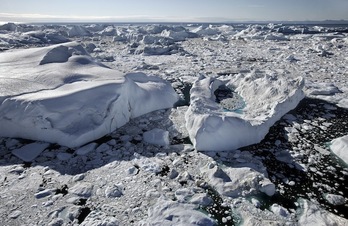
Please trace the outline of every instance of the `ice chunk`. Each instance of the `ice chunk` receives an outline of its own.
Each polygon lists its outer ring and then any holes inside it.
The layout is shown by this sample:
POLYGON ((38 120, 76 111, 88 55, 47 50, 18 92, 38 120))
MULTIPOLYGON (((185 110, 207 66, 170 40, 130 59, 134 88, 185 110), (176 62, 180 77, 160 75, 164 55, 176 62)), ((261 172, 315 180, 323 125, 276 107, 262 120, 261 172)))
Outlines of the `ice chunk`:
POLYGON ((274 195, 276 190, 275 185, 276 184, 273 184, 269 179, 265 179, 259 183, 260 185, 260 186, 259 190, 264 193, 268 195, 268 196, 272 196, 274 195))
POLYGON ((30 162, 34 160, 36 157, 40 155, 40 153, 44 151, 49 145, 48 143, 33 143, 22 146, 21 148, 20 148, 13 150, 12 153, 14 155, 26 162, 30 162))
POLYGON ((276 214, 283 217, 287 217, 289 214, 288 210, 281 206, 277 204, 273 204, 270 208, 271 211, 276 214))
POLYGON ((208 226, 217 225, 215 221, 201 211, 197 210, 199 206, 189 204, 185 204, 169 200, 159 199, 155 205, 148 210, 148 218, 140 222, 139 225, 161 225, 165 226, 174 225, 180 225, 195 226, 199 225, 203 226, 208 226))
POLYGON ((323 196, 325 197, 325 198, 330 204, 335 205, 341 205, 345 204, 345 199, 344 197, 340 195, 331 194, 327 194, 323 196))
POLYGON ((112 184, 114 185, 107 186, 106 190, 105 191, 105 196, 108 198, 114 198, 121 197, 123 194, 123 185, 121 184, 117 184, 119 185, 112 184))
POLYGON ((88 144, 79 148, 80 149, 77 149, 75 153, 78 155, 85 155, 92 151, 96 149, 97 145, 97 143, 92 143, 88 144))
POLYGON ((195 38, 199 36, 197 34, 185 31, 178 31, 168 30, 164 30, 161 34, 161 36, 170 38, 177 42, 178 41, 184 41, 188 38, 195 38))
POLYGON ((91 34, 85 27, 77 25, 75 25, 71 27, 68 32, 68 36, 71 37, 76 37, 91 36, 91 34))
POLYGON ((193 30, 192 31, 192 32, 202 36, 210 36, 217 35, 221 33, 216 27, 212 27, 214 26, 212 25, 207 26, 209 27, 201 26, 193 30))
POLYGON ((234 198, 239 196, 249 194, 258 190, 265 193, 271 197, 275 192, 275 185, 269 181, 269 179, 264 177, 264 175, 251 168, 247 167, 240 166, 235 168, 226 168, 222 169, 218 166, 213 166, 205 165, 201 170, 202 174, 208 179, 209 183, 219 194, 234 198))
POLYGON ((320 82, 316 83, 308 81, 306 81, 305 90, 306 94, 311 96, 326 95, 333 95, 337 93, 341 93, 341 92, 338 87, 333 84, 334 83, 320 82))
POLYGON ((147 131, 143 134, 143 138, 145 142, 152 144, 163 146, 168 146, 169 144, 169 132, 161 129, 155 128, 155 129, 148 131, 147 131))
POLYGON ((330 147, 332 151, 333 152, 347 164, 348 164, 348 135, 341 137, 333 140, 330 147))
POLYGON ((302 89, 304 84, 301 77, 293 79, 283 76, 277 76, 270 74, 265 74, 253 73, 244 77, 240 76, 231 77, 230 80, 224 81, 212 78, 207 78, 201 77, 194 83, 190 93, 191 103, 185 115, 187 129, 191 140, 197 150, 206 151, 212 150, 216 151, 231 150, 248 145, 260 142, 268 132, 269 128, 286 113, 297 106, 304 96, 302 89), (234 92, 240 96, 245 102, 243 108, 228 110, 224 109, 220 104, 216 103, 214 92, 222 85, 235 87, 234 92))
POLYGON ((14 137, 51 142, 70 147, 77 147, 106 135, 128 122, 130 119, 155 110, 172 107, 179 98, 169 83, 157 77, 139 73, 133 73, 123 74, 94 61, 82 47, 76 43, 69 43, 47 47, 8 51, 0 54, 0 137, 14 137))
POLYGON ((78 196, 83 197, 89 198, 93 193, 93 188, 94 186, 90 183, 85 182, 81 182, 79 183, 78 183, 71 188, 70 187, 69 192, 78 196))
POLYGON ((301 210, 298 215, 298 224, 301 226, 316 226, 335 225, 348 225, 348 220, 344 218, 338 216, 324 210, 315 204, 309 201, 304 199, 300 199, 299 201, 301 208, 301 210))

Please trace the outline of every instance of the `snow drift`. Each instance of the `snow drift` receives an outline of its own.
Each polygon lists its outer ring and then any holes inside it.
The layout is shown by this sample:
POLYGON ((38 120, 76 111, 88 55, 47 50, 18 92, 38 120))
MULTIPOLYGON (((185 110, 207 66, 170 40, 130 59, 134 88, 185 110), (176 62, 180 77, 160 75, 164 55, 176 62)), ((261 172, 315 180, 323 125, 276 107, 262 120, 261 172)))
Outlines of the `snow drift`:
POLYGON ((80 45, 76 43, 61 44, 48 47, 9 51, 0 54, 0 137, 14 137, 51 142, 70 147, 76 147, 101 137, 109 133, 128 122, 130 118, 136 117, 155 110, 172 107, 177 100, 177 96, 170 84, 159 78, 141 73, 135 73, 123 74, 94 61, 80 45))
POLYGON ((209 77, 208 78, 202 77, 195 81, 190 92, 191 103, 185 115, 187 129, 191 140, 197 150, 205 151, 212 150, 217 151, 230 150, 260 142, 268 132, 269 128, 286 113, 297 106, 298 103, 304 98, 304 94, 302 90, 304 83, 301 77, 293 79, 281 76, 256 72, 245 76, 242 75, 229 77, 222 80, 209 77), (223 86, 230 87, 233 91, 233 98, 227 98, 223 100, 218 104, 214 92, 223 86))

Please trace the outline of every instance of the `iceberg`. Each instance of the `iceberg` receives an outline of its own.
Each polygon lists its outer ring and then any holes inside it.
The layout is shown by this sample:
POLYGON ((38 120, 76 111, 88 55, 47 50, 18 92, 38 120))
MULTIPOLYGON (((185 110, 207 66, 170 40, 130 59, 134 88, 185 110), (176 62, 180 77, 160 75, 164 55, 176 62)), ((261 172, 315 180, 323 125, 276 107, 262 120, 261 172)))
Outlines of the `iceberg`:
POLYGON ((302 77, 293 78, 269 73, 254 72, 247 75, 242 75, 232 76, 222 79, 202 76, 195 81, 190 92, 190 97, 191 103, 185 115, 186 125, 191 140, 196 149, 202 151, 222 151, 233 150, 245 146, 260 142, 268 132, 271 126, 290 110, 294 109, 305 96, 302 90, 304 86, 304 81, 302 77), (233 97, 226 98, 217 103, 216 91, 223 86, 232 89, 231 93, 233 97))
POLYGON ((144 74, 139 72, 125 74, 109 68, 90 57, 83 47, 77 43, 73 42, 54 46, 8 51, 0 53, 0 137, 13 137, 44 141, 70 147, 77 147, 99 138, 113 131, 128 122, 130 119, 155 110, 170 108, 179 98, 169 83, 157 77, 144 74))

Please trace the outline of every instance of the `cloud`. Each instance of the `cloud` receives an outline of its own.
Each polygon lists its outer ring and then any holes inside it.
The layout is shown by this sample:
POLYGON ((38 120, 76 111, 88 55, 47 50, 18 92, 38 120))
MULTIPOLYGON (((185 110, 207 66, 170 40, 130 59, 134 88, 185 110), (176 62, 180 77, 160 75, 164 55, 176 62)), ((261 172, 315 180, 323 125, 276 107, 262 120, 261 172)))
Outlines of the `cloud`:
POLYGON ((24 14, 4 13, 0 13, 0 21, 5 21, 28 22, 209 22, 222 21, 227 20, 223 18, 203 17, 157 17, 146 15, 140 15, 118 16, 89 16, 67 15, 56 15, 34 14, 24 14))

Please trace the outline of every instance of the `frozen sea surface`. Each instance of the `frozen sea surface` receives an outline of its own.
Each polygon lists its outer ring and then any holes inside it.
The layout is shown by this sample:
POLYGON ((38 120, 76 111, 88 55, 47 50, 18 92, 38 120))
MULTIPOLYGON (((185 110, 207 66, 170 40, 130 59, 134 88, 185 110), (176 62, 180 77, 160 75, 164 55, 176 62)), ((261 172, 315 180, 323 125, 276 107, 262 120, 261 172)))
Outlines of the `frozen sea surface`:
MULTIPOLYGON (((0 27, 0 49, 3 61, 12 62, 6 67, 0 67, 0 76, 7 85, 0 88, 2 95, 0 108, 9 114, 0 114, 3 120, 16 119, 27 114, 37 115, 35 109, 47 110, 41 105, 31 108, 24 99, 38 104, 40 98, 47 97, 53 87, 61 85, 68 87, 78 84, 77 89, 83 88, 80 84, 99 78, 108 84, 116 79, 124 89, 106 89, 91 83, 95 89, 87 89, 90 96, 82 95, 87 102, 103 105, 105 91, 117 92, 125 98, 134 97, 130 105, 120 105, 119 111, 136 113, 116 129, 111 129, 104 135, 92 136, 88 143, 80 147, 58 144, 52 139, 47 143, 15 137, 0 137, 0 217, 3 225, 153 225, 156 221, 159 225, 180 223, 194 225, 262 225, 266 222, 282 225, 348 225, 347 186, 348 169, 342 158, 333 153, 331 142, 338 139, 340 153, 345 153, 344 138, 348 133, 347 90, 347 58, 348 44, 347 27, 295 26, 278 24, 258 25, 235 24, 231 25, 114 25, 110 24, 66 25, 28 25, 7 24, 0 27), (270 124, 262 139, 248 146, 231 148, 225 151, 207 150, 203 152, 197 151, 187 128, 185 115, 191 105, 190 90, 200 76, 212 81, 220 81, 235 92, 242 98, 245 104, 236 115, 249 108, 250 120, 266 119, 279 96, 288 97, 291 91, 304 92, 289 111, 285 107, 278 119, 270 124), (165 102, 163 92, 153 93, 155 87, 179 94, 180 99, 172 109, 173 101, 165 102), (296 89, 273 89, 268 85, 275 84, 279 87, 291 87, 291 81, 302 76, 304 83, 296 89), (24 74, 41 82, 28 85, 28 81, 10 79, 24 74), (153 111, 152 106, 167 105, 169 109, 153 111), (35 53, 33 57, 24 57, 25 53, 35 53), (26 90, 25 98, 16 95, 26 90), (21 53, 14 57, 8 57, 14 52, 21 53), (46 79, 50 72, 57 76, 46 79), (17 104, 21 112, 11 108, 17 104), (248 102, 248 95, 256 100, 248 102), (137 88, 128 86, 136 82, 137 88), (31 93, 43 89, 41 93, 31 93)), ((197 92, 201 94, 208 90, 213 106, 223 109, 231 93, 214 93, 215 86, 197 92)), ((70 110, 64 103, 72 103, 78 99, 63 98, 62 102, 51 101, 50 109, 70 110)), ((43 128, 45 118, 36 118, 34 127, 17 126, 32 132, 37 125, 43 128)), ((1 123, 0 131, 7 134, 16 128, 1 123)), ((87 112, 74 108, 71 115, 73 120, 87 112)), ((66 115, 62 114, 56 125, 68 125, 66 115)), ((16 120, 12 123, 25 123, 27 118, 16 120)), ((208 137, 212 144, 219 144, 212 137, 208 137)), ((73 89, 67 88, 64 92, 69 93, 73 89)))

